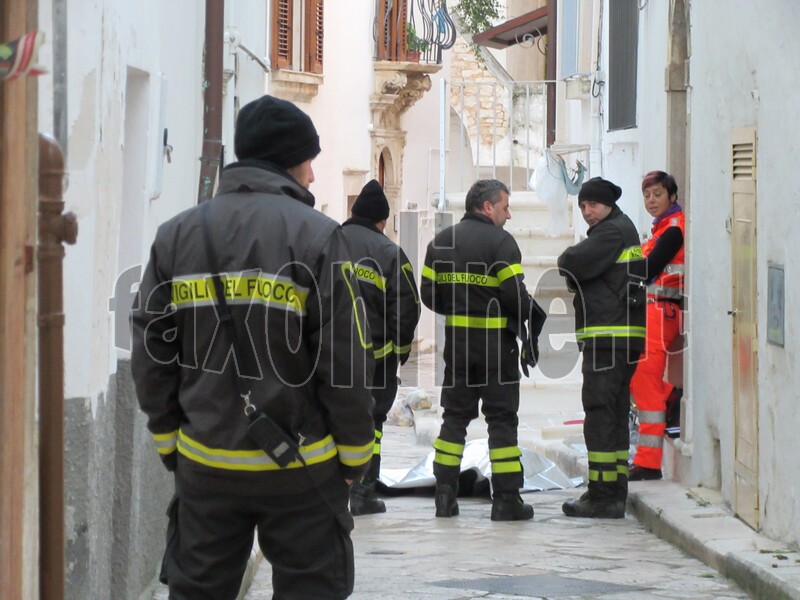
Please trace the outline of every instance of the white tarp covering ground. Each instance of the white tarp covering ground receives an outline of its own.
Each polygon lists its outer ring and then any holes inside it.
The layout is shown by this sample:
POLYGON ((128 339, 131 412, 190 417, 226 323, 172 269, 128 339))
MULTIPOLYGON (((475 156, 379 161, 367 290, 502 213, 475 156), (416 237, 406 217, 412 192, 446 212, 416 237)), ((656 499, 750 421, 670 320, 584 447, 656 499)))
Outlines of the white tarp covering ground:
MULTIPOLYGON (((525 492, 573 488, 582 484, 582 478, 570 478, 565 474, 550 460, 529 450, 521 448, 521 460, 524 471, 524 485, 521 491, 525 492)), ((415 465, 408 469, 381 469, 380 482, 390 489, 402 489, 435 486, 435 478, 433 474, 434 451, 432 450, 415 465)), ((461 467, 462 472, 473 470, 477 476, 476 483, 486 480, 491 481, 491 466, 487 439, 479 439, 466 442, 461 467)))

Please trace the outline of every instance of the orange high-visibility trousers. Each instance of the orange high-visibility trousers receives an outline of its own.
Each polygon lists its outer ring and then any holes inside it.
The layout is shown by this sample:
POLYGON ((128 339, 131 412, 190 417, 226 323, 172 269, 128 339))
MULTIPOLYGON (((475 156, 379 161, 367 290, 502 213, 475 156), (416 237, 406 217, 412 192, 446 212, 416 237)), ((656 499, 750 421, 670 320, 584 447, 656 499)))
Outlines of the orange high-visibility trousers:
POLYGON ((676 336, 680 334, 682 327, 682 313, 678 304, 666 301, 656 301, 647 303, 646 341, 643 359, 638 364, 630 386, 638 412, 639 424, 639 435, 638 444, 633 464, 652 469, 661 469, 663 449, 663 438, 666 426, 666 401, 675 386, 663 380, 667 362, 668 350, 676 336))

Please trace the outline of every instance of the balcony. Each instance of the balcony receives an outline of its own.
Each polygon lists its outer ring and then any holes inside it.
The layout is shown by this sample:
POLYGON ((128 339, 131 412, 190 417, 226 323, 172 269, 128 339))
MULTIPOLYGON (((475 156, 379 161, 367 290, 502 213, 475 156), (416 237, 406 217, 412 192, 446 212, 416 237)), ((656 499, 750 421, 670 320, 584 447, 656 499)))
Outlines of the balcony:
POLYGON ((433 65, 441 65, 443 51, 452 47, 456 39, 455 26, 447 11, 446 0, 377 0, 376 15, 374 26, 375 54, 375 61, 403 62, 433 65))

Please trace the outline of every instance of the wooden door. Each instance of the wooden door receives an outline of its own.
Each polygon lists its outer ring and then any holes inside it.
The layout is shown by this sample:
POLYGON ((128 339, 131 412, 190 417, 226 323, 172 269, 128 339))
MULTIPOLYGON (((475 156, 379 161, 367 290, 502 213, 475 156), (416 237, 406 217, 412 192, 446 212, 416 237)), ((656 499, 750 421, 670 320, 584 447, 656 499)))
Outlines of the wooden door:
POLYGON ((758 374, 756 224, 756 136, 753 127, 733 130, 732 143, 733 205, 732 236, 733 363, 732 367, 734 406, 734 512, 746 523, 758 531, 759 525, 758 459, 758 374))

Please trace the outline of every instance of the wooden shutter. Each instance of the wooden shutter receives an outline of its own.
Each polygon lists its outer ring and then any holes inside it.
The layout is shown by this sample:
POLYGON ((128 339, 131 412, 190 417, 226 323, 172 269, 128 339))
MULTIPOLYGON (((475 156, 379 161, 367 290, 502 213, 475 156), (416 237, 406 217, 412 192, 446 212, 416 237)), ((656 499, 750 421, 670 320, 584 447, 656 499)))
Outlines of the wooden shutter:
POLYGON ((306 0, 305 27, 305 41, 306 63, 304 66, 306 71, 321 74, 323 71, 323 47, 324 25, 324 0, 306 0))
POLYGON ((271 63, 272 68, 281 69, 291 68, 292 64, 293 44, 293 22, 294 0, 272 0, 271 63))

